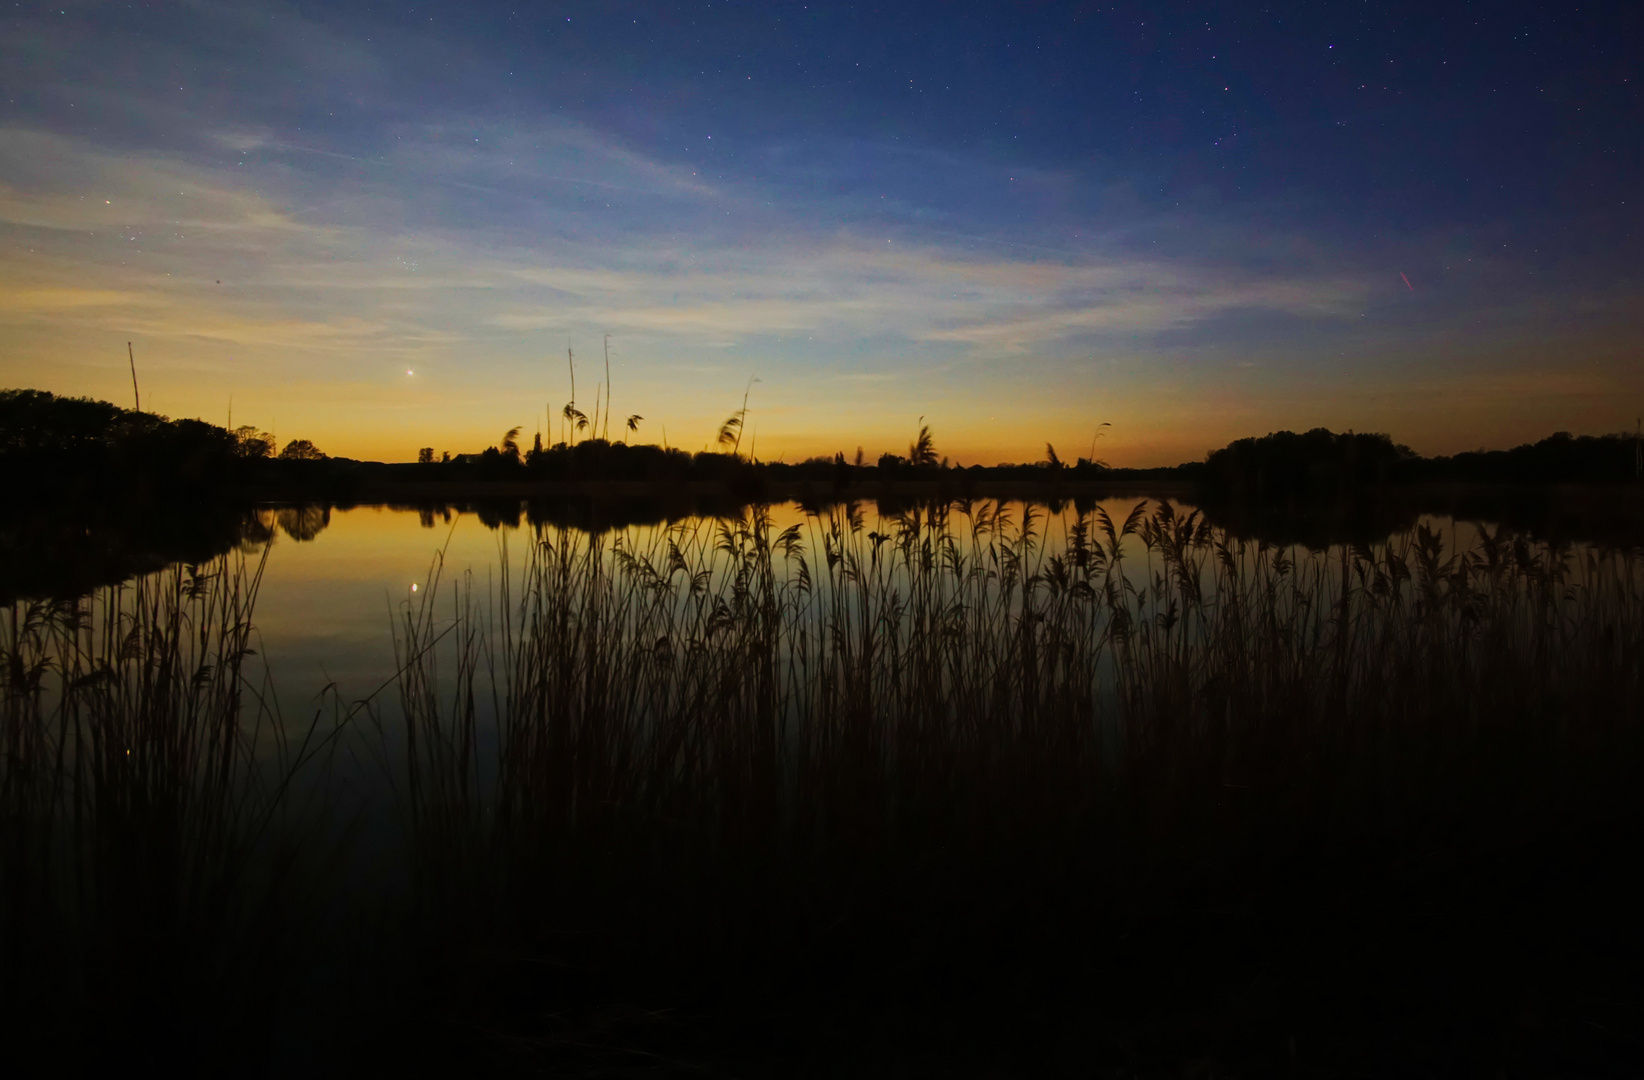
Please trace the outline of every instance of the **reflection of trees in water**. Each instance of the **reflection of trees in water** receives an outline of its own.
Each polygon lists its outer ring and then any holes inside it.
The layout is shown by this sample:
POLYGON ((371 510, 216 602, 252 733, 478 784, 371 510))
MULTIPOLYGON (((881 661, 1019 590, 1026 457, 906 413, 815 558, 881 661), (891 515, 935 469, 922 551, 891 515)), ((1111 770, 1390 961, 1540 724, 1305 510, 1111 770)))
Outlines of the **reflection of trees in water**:
MULTIPOLYGON (((1490 491, 1449 486, 1428 488, 1388 488, 1328 499, 1230 500, 1208 491, 1187 496, 1139 493, 1123 497, 1129 501, 1169 501, 1183 509, 1199 509, 1207 521, 1237 538, 1321 550, 1343 544, 1376 544, 1411 530, 1423 514, 1484 523, 1536 538, 1630 545, 1644 532, 1644 500, 1611 489, 1584 493, 1542 488, 1490 491)), ((416 511, 424 528, 463 514, 473 515, 489 529, 554 526, 594 533, 673 523, 694 518, 736 517, 750 504, 732 497, 681 494, 677 497, 560 498, 475 500, 395 505, 393 509, 416 511)), ((865 501, 884 519, 946 509, 965 503, 947 496, 888 495, 865 501)), ((1086 514, 1109 496, 1082 492, 1069 498, 1028 499, 1038 509, 1057 517, 1067 510, 1086 514)), ((860 500, 810 499, 798 502, 807 512, 818 513, 834 502, 860 500)))
POLYGON ((279 531, 298 543, 312 541, 330 524, 332 507, 328 504, 305 504, 296 506, 272 507, 260 507, 247 512, 242 530, 242 544, 254 547, 269 543, 279 531))
POLYGON ((231 504, 174 503, 121 505, 99 502, 85 502, 47 507, 20 507, 0 516, 0 606, 21 599, 75 596, 177 563, 203 563, 230 550, 257 551, 281 533, 298 542, 312 541, 331 523, 330 505, 255 508, 231 504))
POLYGON ((0 606, 22 599, 68 598, 176 563, 200 564, 235 548, 257 549, 274 536, 274 517, 242 506, 185 502, 160 504, 90 501, 49 506, 8 507, 0 516, 0 606))
POLYGON ((276 513, 277 522, 281 530, 294 541, 305 542, 315 539, 330 523, 330 515, 331 509, 329 505, 306 505, 295 507, 281 507, 276 513))
POLYGON ((265 546, 275 538, 277 526, 275 510, 260 508, 248 511, 245 515, 241 530, 240 548, 245 551, 255 551, 265 546))
POLYGON ((1292 500, 1280 503, 1211 499, 1204 500, 1199 506, 1208 522, 1238 539, 1257 540, 1279 545, 1299 544, 1317 552, 1339 545, 1373 545, 1414 528, 1419 515, 1416 505, 1405 499, 1366 498, 1310 501, 1292 500))
POLYGON ((1375 544, 1412 530, 1423 515, 1488 525, 1544 542, 1583 542, 1615 547, 1634 546, 1644 534, 1644 500, 1636 492, 1618 488, 1558 489, 1546 486, 1498 487, 1435 485, 1427 487, 1389 488, 1329 499, 1269 501, 1229 499, 1206 495, 1195 501, 1210 523, 1236 537, 1278 544, 1302 544, 1317 551, 1341 544, 1375 544))
MULTIPOLYGON (((71 504, 0 507, 0 606, 19 598, 70 597, 178 562, 202 562, 231 549, 258 550, 282 533, 295 542, 312 541, 332 523, 330 504, 266 507, 185 502, 128 504, 87 500, 71 504)), ((1633 547, 1644 534, 1644 498, 1633 488, 1556 489, 1551 487, 1497 488, 1457 485, 1388 489, 1357 498, 1268 503, 1219 499, 1210 493, 1171 502, 1200 509, 1210 523, 1239 538, 1324 549, 1340 544, 1374 544, 1412 529, 1420 514, 1483 523, 1542 540, 1633 547)), ((734 497, 681 495, 674 497, 516 499, 398 504, 391 509, 416 512, 424 528, 470 513, 488 528, 560 526, 595 533, 706 517, 736 517, 748 504, 734 497)), ((952 506, 952 499, 886 498, 876 501, 880 515, 890 517, 952 506)), ((1067 501, 1033 500, 1055 516, 1066 507, 1088 513, 1100 499, 1083 493, 1067 501)), ((814 513, 832 500, 801 504, 814 513)))
POLYGON ((519 500, 481 502, 475 506, 475 511, 481 522, 489 529, 508 528, 517 528, 520 524, 523 506, 519 500))
POLYGON ((445 502, 389 504, 391 509, 416 512, 421 525, 428 529, 441 522, 449 524, 455 515, 472 514, 488 529, 519 528, 523 522, 535 526, 553 525, 597 533, 615 529, 680 521, 695 516, 734 515, 748 504, 735 498, 682 496, 678 498, 633 496, 616 498, 488 499, 445 502))

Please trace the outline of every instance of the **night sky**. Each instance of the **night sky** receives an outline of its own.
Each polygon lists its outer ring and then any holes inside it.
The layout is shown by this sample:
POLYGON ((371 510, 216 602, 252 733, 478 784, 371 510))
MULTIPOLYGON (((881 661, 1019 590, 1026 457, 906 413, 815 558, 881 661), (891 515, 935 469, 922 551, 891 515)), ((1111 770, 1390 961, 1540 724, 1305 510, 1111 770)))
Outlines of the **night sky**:
POLYGON ((133 341, 146 409, 255 424, 344 455, 405 461, 420 447, 477 451, 515 424, 559 438, 557 410, 570 396, 565 349, 576 349, 578 406, 590 411, 609 333, 615 415, 644 414, 641 437, 698 450, 753 383, 749 424, 760 458, 904 448, 924 415, 943 451, 966 463, 1086 454, 1096 422, 1112 422, 1099 454, 1118 465, 1175 464, 1243 435, 1320 426, 1384 431, 1428 454, 1514 444, 1552 433, 1629 430, 1644 406, 1642 6, 1547 4, 998 4, 608 3, 530 4, 0 3, 0 383, 131 403, 126 341, 133 341))

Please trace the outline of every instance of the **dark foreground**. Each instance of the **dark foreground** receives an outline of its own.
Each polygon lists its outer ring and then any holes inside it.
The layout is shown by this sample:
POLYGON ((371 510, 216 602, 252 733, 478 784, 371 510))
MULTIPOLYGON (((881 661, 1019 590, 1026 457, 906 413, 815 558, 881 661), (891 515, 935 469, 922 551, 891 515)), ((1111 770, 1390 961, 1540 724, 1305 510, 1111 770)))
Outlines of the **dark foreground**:
POLYGON ((152 575, 79 602, 16 605, 4 613, 5 751, 0 788, 0 1021, 11 1068, 30 1073, 684 1075, 753 1076, 1629 1076, 1644 1064, 1644 881, 1644 565, 1632 550, 1566 550, 1500 531, 1460 554, 1426 531, 1311 555, 1254 542, 1151 505, 1120 522, 1092 509, 1051 550, 1039 545, 1045 523, 984 506, 926 505, 873 532, 849 506, 825 515, 814 544, 752 512, 717 528, 671 533, 644 550, 549 524, 491 597, 452 582, 427 590, 396 615, 397 683, 372 701, 321 703, 314 718, 274 716, 250 652, 258 566, 232 558, 152 575))

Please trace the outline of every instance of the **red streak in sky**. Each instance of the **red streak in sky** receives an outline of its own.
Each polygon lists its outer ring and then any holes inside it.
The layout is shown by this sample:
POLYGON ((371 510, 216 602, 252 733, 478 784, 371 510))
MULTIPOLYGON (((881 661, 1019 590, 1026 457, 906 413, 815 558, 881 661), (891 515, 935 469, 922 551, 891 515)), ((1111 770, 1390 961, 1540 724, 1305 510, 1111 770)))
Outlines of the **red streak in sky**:
POLYGON ((1407 286, 1412 292, 1414 291, 1408 279, 1402 271, 1400 275, 1404 282, 1407 286))

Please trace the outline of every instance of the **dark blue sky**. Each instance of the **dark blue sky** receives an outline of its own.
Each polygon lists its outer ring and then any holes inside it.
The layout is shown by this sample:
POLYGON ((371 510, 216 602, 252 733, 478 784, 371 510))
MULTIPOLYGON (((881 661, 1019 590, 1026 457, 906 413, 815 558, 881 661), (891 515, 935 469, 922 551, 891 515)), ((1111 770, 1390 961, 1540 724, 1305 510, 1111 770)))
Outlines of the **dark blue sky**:
POLYGON ((1643 408, 1639 337, 1640 15, 1621 6, 1072 4, 17 4, 0 19, 0 228, 14 301, 0 306, 0 381, 117 396, 112 342, 140 336, 172 412, 198 412, 225 395, 330 440, 339 451, 402 456, 423 438, 484 443, 528 400, 540 419, 568 395, 563 349, 591 358, 611 333, 618 401, 698 441, 753 374, 764 445, 791 454, 899 439, 925 413, 957 453, 1010 459, 1114 419, 1113 457, 1178 460, 1245 433, 1317 424, 1383 429, 1430 452, 1625 425, 1643 408))

